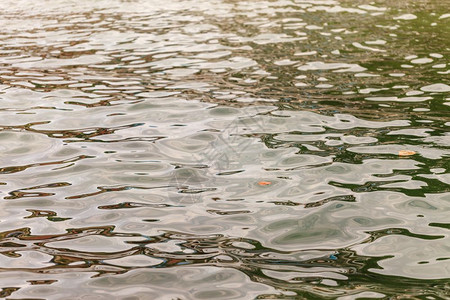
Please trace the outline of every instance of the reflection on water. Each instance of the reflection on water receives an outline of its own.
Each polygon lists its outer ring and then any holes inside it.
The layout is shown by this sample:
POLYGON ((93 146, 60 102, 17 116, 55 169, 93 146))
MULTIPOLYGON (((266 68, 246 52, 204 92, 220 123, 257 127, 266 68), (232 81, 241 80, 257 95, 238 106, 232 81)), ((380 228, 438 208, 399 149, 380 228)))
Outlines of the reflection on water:
POLYGON ((146 1, 142 0, 86 1, 5 1, 0 2, 0 190, 1 194, 0 245, 0 296, 12 299, 290 299, 336 298, 341 299, 401 297, 411 299, 445 299, 450 291, 450 248, 448 243, 450 186, 449 44, 450 15, 444 1, 337 1, 333 0, 225 1, 146 1))

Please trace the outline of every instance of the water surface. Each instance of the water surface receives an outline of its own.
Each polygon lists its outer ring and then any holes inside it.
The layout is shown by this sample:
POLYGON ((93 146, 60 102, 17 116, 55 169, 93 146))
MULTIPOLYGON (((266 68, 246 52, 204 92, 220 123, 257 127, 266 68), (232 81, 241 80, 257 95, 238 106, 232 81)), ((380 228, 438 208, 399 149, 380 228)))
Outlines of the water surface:
POLYGON ((0 7, 0 296, 11 299, 355 299, 359 298, 446 299, 450 291, 449 205, 450 201, 450 113, 449 53, 450 15, 446 1, 357 1, 311 0, 247 1, 203 0, 3 1, 0 7))

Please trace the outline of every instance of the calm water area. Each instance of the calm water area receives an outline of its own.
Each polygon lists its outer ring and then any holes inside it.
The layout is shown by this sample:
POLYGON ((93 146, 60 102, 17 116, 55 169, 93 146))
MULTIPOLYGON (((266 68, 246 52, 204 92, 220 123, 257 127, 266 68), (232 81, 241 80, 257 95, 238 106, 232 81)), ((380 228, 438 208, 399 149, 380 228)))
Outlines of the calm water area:
POLYGON ((126 0, 0 0, 0 299, 150 299, 173 300, 208 299, 450 299, 450 0, 126 0))

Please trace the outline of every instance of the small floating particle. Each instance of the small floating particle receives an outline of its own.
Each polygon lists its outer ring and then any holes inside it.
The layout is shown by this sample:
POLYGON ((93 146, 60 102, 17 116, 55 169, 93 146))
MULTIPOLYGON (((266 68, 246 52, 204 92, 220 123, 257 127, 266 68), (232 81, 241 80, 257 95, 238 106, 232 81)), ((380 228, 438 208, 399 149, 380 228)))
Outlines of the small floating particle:
POLYGON ((269 185, 272 183, 269 181, 261 181, 257 183, 262 186, 269 185))
POLYGON ((398 154, 400 156, 408 156, 416 154, 416 152, 411 150, 400 150, 398 154))

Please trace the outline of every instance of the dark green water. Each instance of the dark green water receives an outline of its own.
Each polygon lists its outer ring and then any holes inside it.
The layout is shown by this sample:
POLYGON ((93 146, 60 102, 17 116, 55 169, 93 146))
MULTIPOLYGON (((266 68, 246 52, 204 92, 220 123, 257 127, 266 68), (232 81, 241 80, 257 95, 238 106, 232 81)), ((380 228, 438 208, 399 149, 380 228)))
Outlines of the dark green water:
POLYGON ((450 82, 449 78, 450 32, 449 1, 282 0, 277 1, 173 0, 81 0, 1 1, 0 6, 0 298, 15 299, 445 299, 450 295, 450 82))

